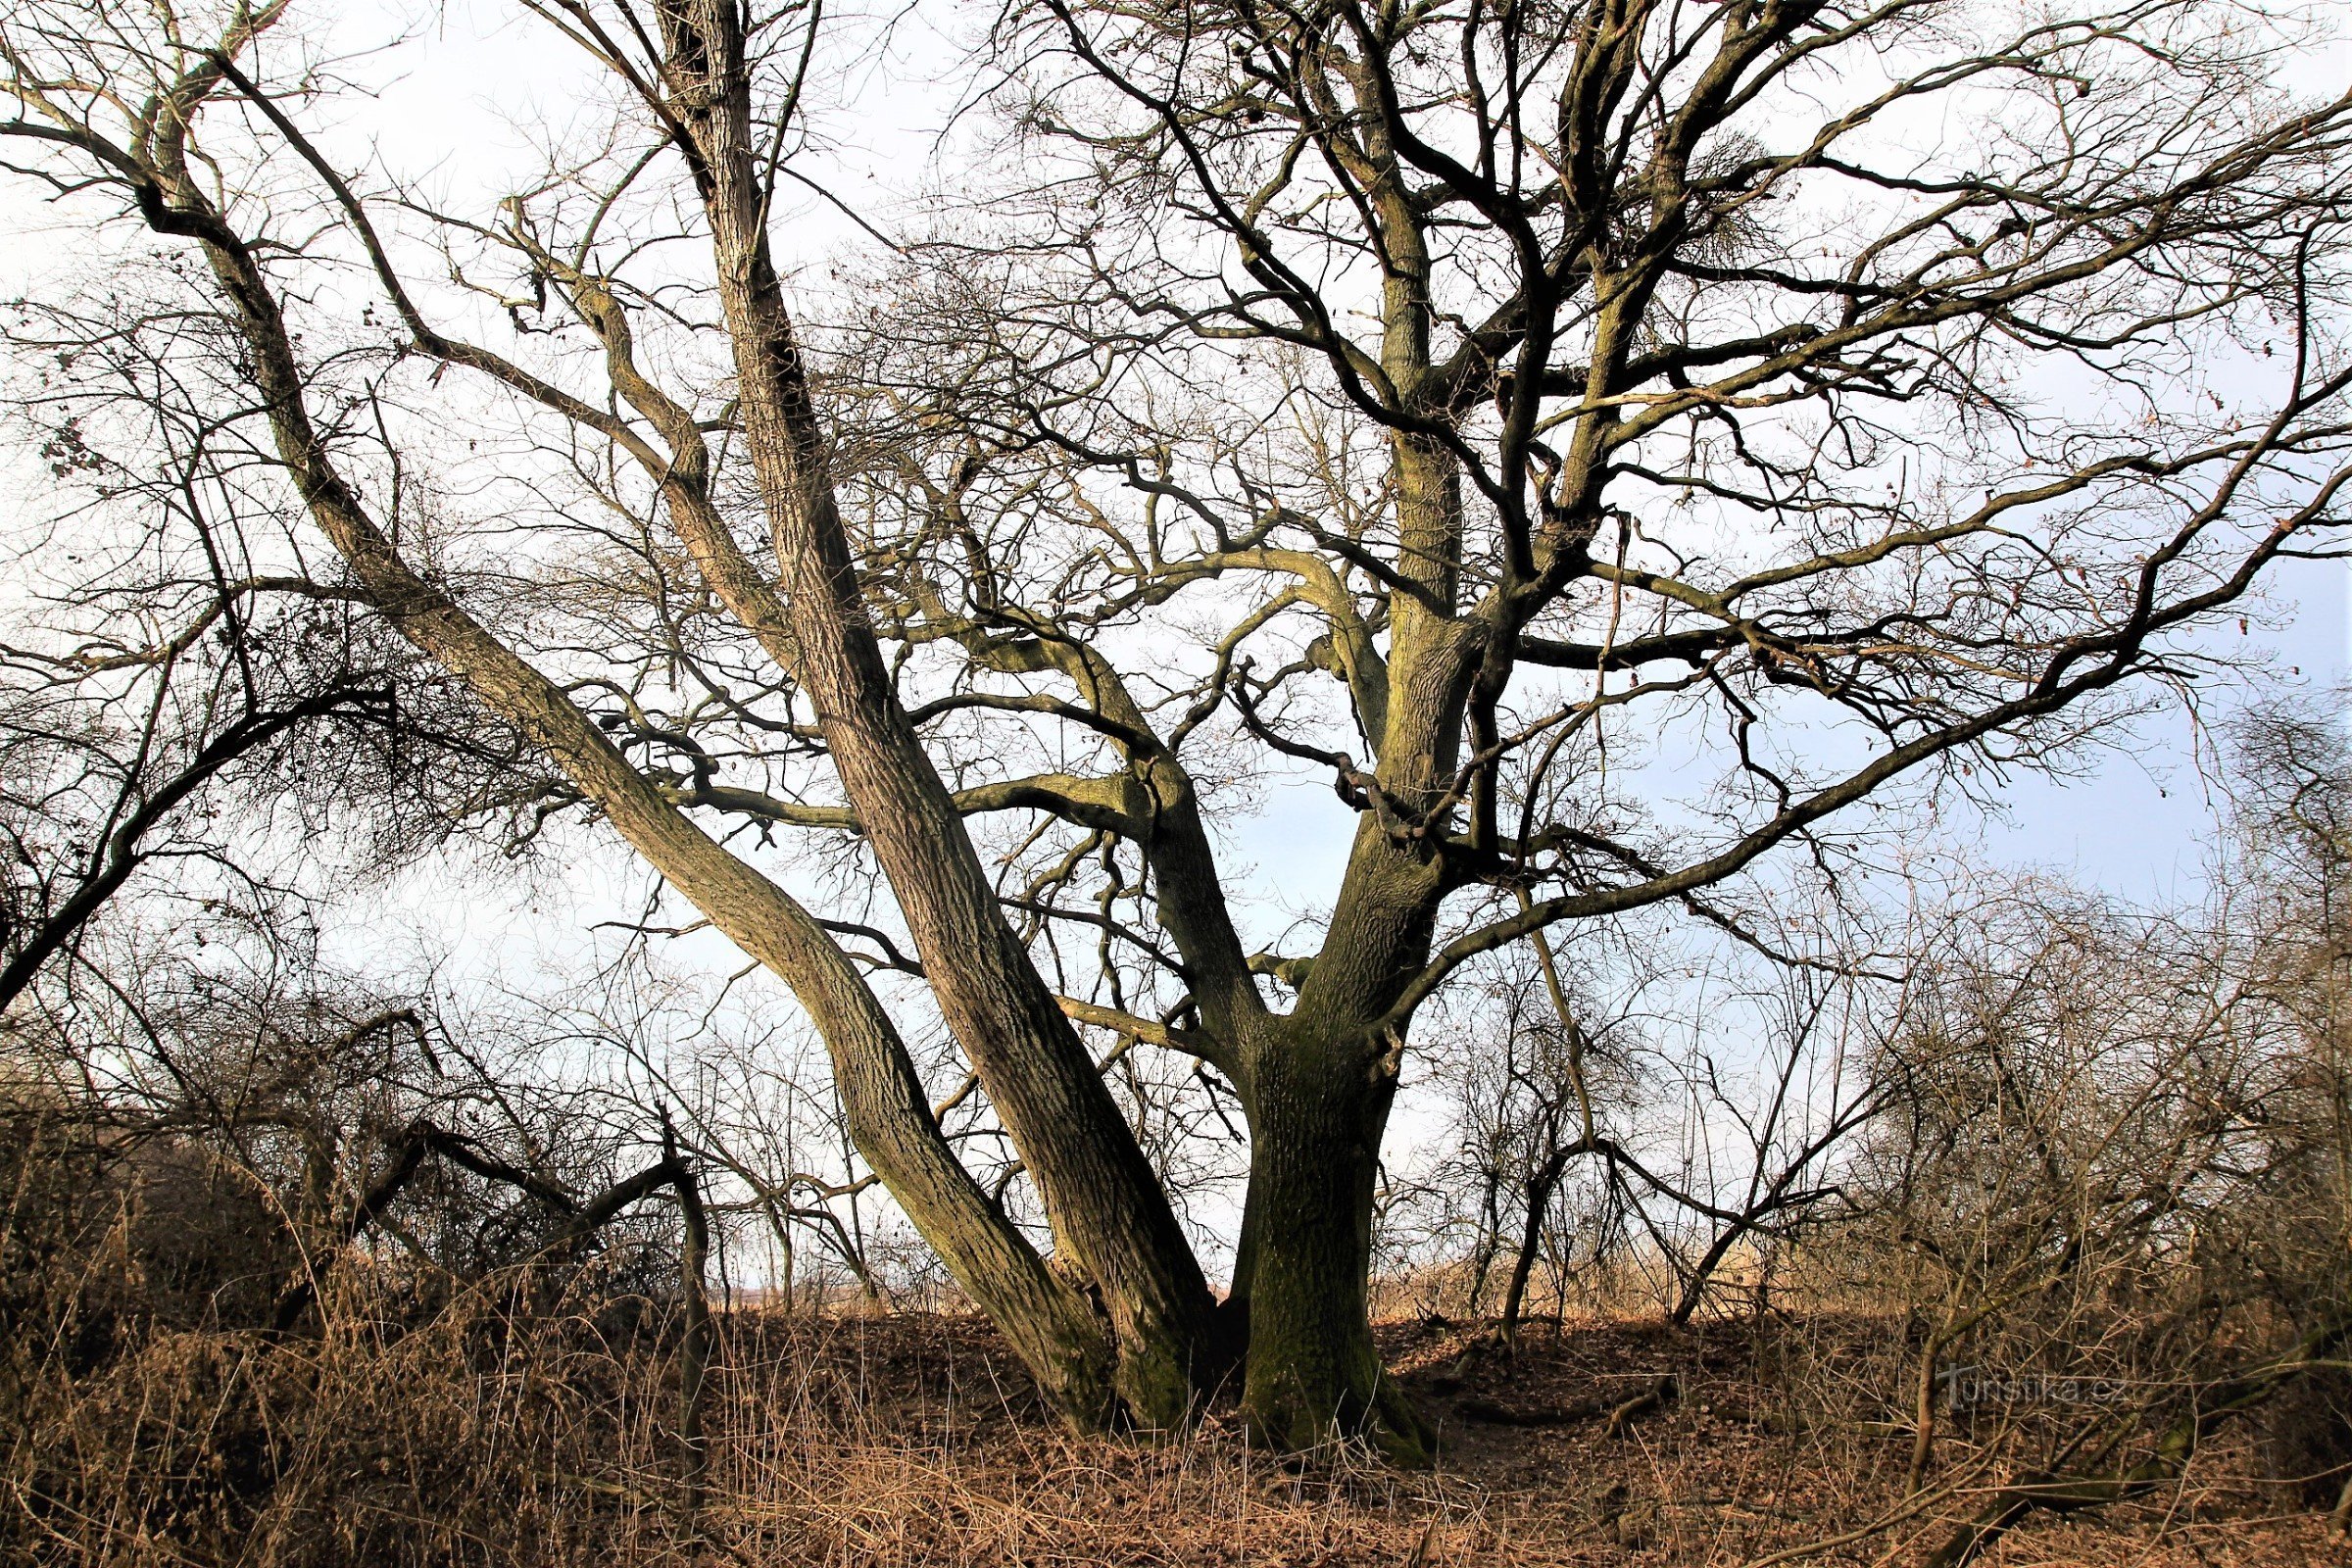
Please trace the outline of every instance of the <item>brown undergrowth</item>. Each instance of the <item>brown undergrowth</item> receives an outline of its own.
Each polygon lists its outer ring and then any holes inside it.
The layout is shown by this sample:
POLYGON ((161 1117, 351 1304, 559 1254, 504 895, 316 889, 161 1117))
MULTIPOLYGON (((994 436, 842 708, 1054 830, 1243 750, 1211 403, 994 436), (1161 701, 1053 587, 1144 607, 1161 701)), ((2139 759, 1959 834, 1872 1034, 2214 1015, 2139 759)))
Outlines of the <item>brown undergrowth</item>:
MULTIPOLYGON (((666 1326, 660 1310, 541 1313, 526 1336, 483 1297, 448 1303, 410 1333, 337 1314, 323 1338, 273 1340, 248 1333, 168 1332, 31 1394, 8 1459, 6 1556, 26 1562, 146 1564, 678 1563, 971 1565, 1746 1564, 1893 1521, 1802 1560, 1843 1564, 1918 1561, 2037 1445, 2059 1440, 2076 1410, 1976 1412, 1955 1425, 1934 1484, 1905 1503, 1908 1435, 1885 1416, 1889 1324, 1853 1315, 1674 1329, 1629 1321, 1529 1325, 1511 1352, 1485 1326, 1414 1319, 1382 1330, 1395 1374, 1441 1426, 1446 1446, 1435 1470, 1403 1473, 1344 1449, 1291 1462, 1249 1450, 1223 1414, 1178 1442, 1072 1440, 1051 1422, 992 1329, 956 1315, 788 1317, 756 1309, 724 1313, 701 1507, 688 1512, 666 1326)), ((2336 1539, 2270 1461, 2264 1425, 2232 1428, 2200 1450, 2184 1481, 2092 1515, 2028 1523, 1985 1557, 2001 1564, 2284 1564, 2331 1560, 2336 1539)))

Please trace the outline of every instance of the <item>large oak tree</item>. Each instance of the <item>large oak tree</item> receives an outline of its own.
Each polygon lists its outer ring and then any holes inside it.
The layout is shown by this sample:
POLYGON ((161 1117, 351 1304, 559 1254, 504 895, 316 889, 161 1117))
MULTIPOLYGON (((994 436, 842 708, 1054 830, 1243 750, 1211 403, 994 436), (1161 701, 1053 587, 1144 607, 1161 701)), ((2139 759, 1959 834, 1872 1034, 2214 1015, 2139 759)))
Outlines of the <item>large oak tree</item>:
POLYGON ((597 130, 488 211, 453 211, 334 148, 334 72, 301 42, 291 7, 25 3, 2 22, 12 160, 89 224, 141 226, 190 270, 183 314, 123 316, 210 372, 221 442, 274 474, 362 599, 545 758, 544 810, 591 812, 798 999, 826 1044, 860 1152, 1073 1424, 1175 1425, 1237 1367, 1252 1429, 1286 1446, 1357 1430, 1411 1455, 1427 1434, 1383 1382, 1365 1314, 1375 1169, 1416 1013, 1466 962, 1572 923, 1675 901, 1733 931, 1777 851, 1835 868, 1846 820, 1922 784, 2065 760, 2158 682, 2185 678, 2276 562, 2328 550, 2348 451, 2340 325, 2352 106, 2286 90, 2292 21, 2204 0, 2048 8, 1945 0, 1045 4, 1010 9, 968 57, 1004 133, 923 237, 833 256, 856 287, 802 290, 826 331, 800 322, 774 220, 818 180, 800 124, 841 50, 816 7, 759 12, 722 0, 526 0, 521 9, 608 79, 597 130), (1230 1294, 1216 1300, 1161 1177, 1087 1049, 1090 1032, 1194 1057, 1247 1114, 1250 1183, 1230 1294), (1353 834, 1342 879, 1285 951, 1254 951, 1220 820, 1251 779, 1282 767, 1325 777, 1353 834), (963 1056, 1053 1233, 1051 1261, 944 1131, 906 1042, 934 1017, 963 1056))

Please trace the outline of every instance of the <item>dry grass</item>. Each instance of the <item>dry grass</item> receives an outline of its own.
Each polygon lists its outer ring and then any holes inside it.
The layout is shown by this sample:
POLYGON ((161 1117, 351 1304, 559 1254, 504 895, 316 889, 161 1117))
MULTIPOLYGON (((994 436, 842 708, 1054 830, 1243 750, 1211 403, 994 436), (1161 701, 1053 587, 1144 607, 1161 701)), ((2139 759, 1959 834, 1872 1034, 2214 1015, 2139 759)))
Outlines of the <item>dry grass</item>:
MULTIPOLYGON (((249 1332, 157 1332, 76 1376, 23 1389, 27 1418, 10 1452, 4 1557, 30 1563, 378 1564, 1143 1565, 1740 1564, 1837 1536, 1898 1507, 1908 1443, 1882 1421, 1891 1326, 1856 1315, 1676 1330, 1629 1321, 1532 1327, 1507 1358, 1482 1328, 1432 1319, 1391 1323, 1383 1330, 1396 1375, 1442 1425, 1447 1447, 1435 1471, 1405 1474, 1343 1449, 1287 1464, 1249 1449, 1222 1414, 1174 1443, 1073 1441, 1047 1417, 993 1331, 972 1317, 932 1314, 790 1318, 757 1309, 726 1314, 704 1507, 685 1511, 665 1326, 657 1312, 540 1310, 521 1328, 489 1292, 444 1301, 405 1328, 344 1297, 324 1337, 274 1341, 249 1332), (1681 1397, 1609 1435, 1603 1408, 1672 1373, 1681 1397)), ((2020 1531, 1989 1560, 2010 1564, 2260 1565, 2328 1561, 2325 1522, 2263 1474, 2257 1429, 2244 1428, 2201 1454, 2189 1483, 2097 1516, 2020 1531)), ((1915 1507, 1898 1526, 1808 1560, 1856 1564, 1912 1559, 1975 1503, 1967 1486, 1915 1507)), ((1975 1447, 1965 1432, 1951 1444, 1943 1476, 1966 1476, 1975 1447)))
MULTIPOLYGON (((738 1562, 836 1564, 1243 1564, 1312 1568, 1382 1564, 1738 1564, 1831 1538, 1899 1506, 1907 1440, 1846 1414, 1856 1401, 1830 1369, 1869 1365, 1883 1325, 1855 1319, 1692 1331, 1605 1322, 1532 1331, 1514 1358, 1494 1352, 1480 1330, 1437 1322, 1393 1323, 1385 1331, 1397 1375, 1445 1425, 1447 1451, 1435 1472, 1402 1474, 1343 1450, 1284 1465, 1248 1449, 1222 1418, 1180 1443, 1072 1442, 1043 1418, 986 1325, 952 1316, 798 1324, 739 1318, 730 1325, 730 1395, 706 1529, 715 1555, 738 1562), (1669 1372, 1680 1380, 1681 1399, 1607 1436, 1606 1416, 1576 1413, 1613 1403, 1669 1372), (1826 1379, 1812 1390, 1787 1386, 1791 1374, 1826 1379)), ((2290 1509, 2288 1489, 2265 1479, 2251 1428, 2206 1453, 2189 1484, 2095 1519, 2026 1529, 1991 1556, 1992 1563, 2266 1564, 2319 1561, 2330 1547, 2322 1518, 2290 1509)), ((1932 1496, 1894 1529, 1811 1560, 1858 1564, 1913 1557, 1976 1505, 1976 1487, 1932 1496)), ((1961 1441, 1952 1463, 1965 1474, 1969 1445, 1961 1441)))

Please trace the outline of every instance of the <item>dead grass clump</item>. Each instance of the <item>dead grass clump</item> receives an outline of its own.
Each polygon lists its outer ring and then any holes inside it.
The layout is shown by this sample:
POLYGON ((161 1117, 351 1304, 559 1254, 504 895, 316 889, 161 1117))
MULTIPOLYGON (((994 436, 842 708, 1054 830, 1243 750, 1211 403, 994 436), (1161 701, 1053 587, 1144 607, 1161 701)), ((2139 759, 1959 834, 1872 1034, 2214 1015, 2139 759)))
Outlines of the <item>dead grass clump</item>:
MULTIPOLYGON (((747 1310, 722 1315, 703 1508, 688 1515, 675 1437, 672 1335, 663 1302, 591 1313, 577 1298, 524 1321, 495 1290, 467 1290, 408 1320, 384 1275, 353 1270, 327 1298, 327 1329, 304 1338, 160 1330, 96 1373, 48 1386, 45 1408, 9 1449, 5 1556, 29 1563, 179 1564, 736 1563, 917 1568, 954 1564, 1288 1565, 1478 1564, 1733 1568, 1892 1515, 1888 1529, 1817 1560, 1918 1562, 2003 1479, 2023 1427, 1954 1427, 1946 1484, 1906 1505, 1908 1440, 1874 1382, 1899 1333, 1863 1316, 1674 1328, 1651 1321, 1528 1326, 1508 1352, 1483 1323, 1393 1322, 1381 1331, 1395 1376, 1441 1427, 1445 1457, 1432 1473, 1401 1473, 1348 1447, 1283 1461, 1249 1449, 1222 1415, 1169 1444, 1071 1440, 1045 1413, 1004 1346, 982 1321, 954 1314, 827 1319, 747 1310), (1606 1413, 1664 1377, 1677 1392, 1618 1423, 1606 1413)), ((1991 1562, 2283 1564, 2311 1559, 2326 1527, 2268 1479, 2262 1434, 2249 1425, 2218 1437, 2180 1483, 2096 1516, 2031 1523, 1991 1562)))
POLYGON ((614 1546, 667 1535, 671 1513, 660 1463, 663 1365, 657 1347, 619 1354, 574 1316, 520 1327, 479 1293, 468 1293, 417 1323, 351 1316, 346 1290, 323 1334, 296 1339, 251 1331, 155 1330, 87 1377, 51 1380, 30 1390, 7 1455, 9 1554, 24 1561, 122 1563, 424 1564, 586 1561, 614 1546))
MULTIPOLYGON (((185 1150, 129 1160, 92 1140, 13 1163, 0 1302, 8 1318, 0 1449, 0 1560, 111 1568, 784 1563, 889 1568, 1004 1564, 1524 1565, 1733 1568, 1853 1535, 1808 1560, 1920 1563, 2016 1475, 2068 1457, 2132 1460, 2223 1370, 2293 1335, 2293 1320, 2241 1305, 2192 1354, 2078 1302, 2062 1321, 1987 1327, 1967 1351, 2111 1374, 2132 1391, 2128 1406, 1996 1398, 1940 1412, 1935 1467, 1915 1485, 1911 1396, 1921 1358, 1920 1318, 1897 1308, 1773 1311, 1678 1327, 1627 1310, 1524 1323, 1514 1346, 1487 1319, 1418 1312, 1380 1329, 1393 1377, 1433 1419, 1445 1446, 1435 1471, 1402 1473, 1347 1446, 1282 1461, 1250 1449, 1222 1411, 1176 1442, 1073 1441, 1052 1420, 996 1332, 963 1314, 827 1315, 749 1308, 719 1313, 701 1485, 690 1499, 678 1383, 680 1302, 659 1285, 666 1270, 626 1249, 461 1274, 391 1247, 336 1250, 290 1327, 247 1270, 281 1270, 290 1226, 270 1236, 240 1211, 198 1215, 219 1168, 185 1150), (2089 1419, 2108 1423, 2096 1453, 2074 1442, 2089 1419)), ((2309 1409, 2287 1400, 2213 1435, 2178 1474, 2092 1515, 2026 1520, 1987 1559, 2086 1564, 2305 1561, 2326 1537, 2312 1491, 2337 1462, 2287 1447, 2342 1432, 2331 1384, 2313 1383, 2309 1409)), ((2213 1324, 2176 1302, 2157 1318, 2213 1324)))

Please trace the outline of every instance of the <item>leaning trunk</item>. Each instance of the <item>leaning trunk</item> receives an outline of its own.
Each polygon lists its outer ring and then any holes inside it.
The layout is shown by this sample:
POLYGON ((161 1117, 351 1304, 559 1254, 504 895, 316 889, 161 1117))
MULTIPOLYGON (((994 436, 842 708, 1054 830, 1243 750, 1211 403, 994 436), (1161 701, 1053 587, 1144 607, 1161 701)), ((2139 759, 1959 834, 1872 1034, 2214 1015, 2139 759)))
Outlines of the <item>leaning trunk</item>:
POLYGON ((1128 1417, 1144 1427, 1174 1428, 1190 1417, 1200 1382, 1215 1372, 1213 1299, 1168 1198, 1079 1038, 1005 914, 947 789, 901 703, 864 606, 856 561, 831 489, 830 452, 766 239, 767 201, 753 127, 741 14, 718 0, 666 0, 659 7, 683 119, 705 170, 702 194, 717 269, 718 298, 734 351, 743 437, 770 526, 791 632, 793 676, 816 714, 833 766, 911 934, 943 1020, 968 1056, 1043 1201, 1058 1249, 1090 1278, 1118 1346, 1114 1383, 1128 1417))
POLYGON ((1501 1318, 1501 1329, 1506 1342, 1515 1343, 1534 1267, 1542 1249, 1544 1222, 1553 1197, 1565 1173, 1568 1155, 1557 1152, 1539 1168, 1527 1184, 1522 1234, 1506 1292, 1501 1318))

